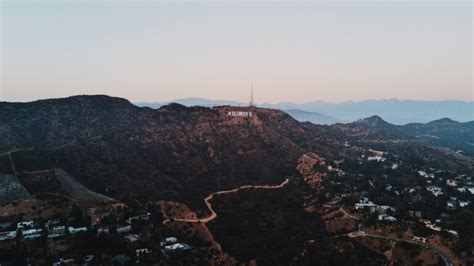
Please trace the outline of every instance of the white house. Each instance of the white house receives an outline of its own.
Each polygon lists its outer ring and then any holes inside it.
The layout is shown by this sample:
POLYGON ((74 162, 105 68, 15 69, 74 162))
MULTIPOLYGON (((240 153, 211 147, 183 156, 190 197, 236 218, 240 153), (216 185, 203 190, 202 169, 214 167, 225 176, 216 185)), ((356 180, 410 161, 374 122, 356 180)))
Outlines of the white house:
POLYGON ((164 241, 160 243, 160 246, 163 246, 173 244, 178 242, 176 241, 178 241, 176 237, 166 237, 164 241))
POLYGON ((443 193, 440 187, 432 186, 428 186, 430 187, 426 187, 426 191, 427 190, 431 192, 432 192, 432 193, 436 198, 438 195, 442 195, 443 193))
POLYGON ((389 215, 383 214, 379 215, 378 216, 378 220, 381 221, 385 221, 394 222, 398 220, 394 217, 389 215))
POLYGON ((456 236, 458 236, 459 235, 457 231, 449 229, 445 231, 447 231, 447 232, 456 236))
POLYGON ((10 240, 15 238, 16 236, 16 231, 10 231, 8 232, 0 232, 0 241, 10 240))
POLYGON ((63 225, 59 225, 61 226, 54 226, 52 229, 48 230, 48 238, 55 238, 60 237, 64 235, 65 235, 65 226, 63 225))
POLYGON ((464 208, 465 207, 467 206, 472 202, 468 201, 461 201, 460 199, 459 204, 459 206, 464 208))
POLYGON ((68 231, 70 234, 74 234, 73 235, 78 233, 81 232, 86 232, 88 231, 87 227, 81 227, 77 228, 70 226, 68 227, 68 231))
POLYGON ((97 229, 97 235, 98 235, 102 233, 109 234, 110 230, 108 226, 103 226, 105 227, 101 227, 97 229))
POLYGON ((419 221, 424 223, 427 228, 432 229, 430 230, 438 231, 438 232, 442 230, 442 228, 441 227, 434 224, 431 221, 427 220, 419 220, 419 221))
POLYGON ((17 223, 17 229, 29 228, 34 226, 34 222, 32 221, 24 221, 26 222, 21 222, 17 223))
POLYGON ((127 225, 125 226, 117 227, 116 232, 119 233, 127 233, 131 231, 132 231, 132 227, 131 225, 127 225))
POLYGON ((387 159, 378 155, 374 156, 371 156, 367 157, 367 160, 370 161, 385 162, 386 160, 387 159))
POLYGON ((146 248, 142 249, 136 249, 136 257, 139 258, 146 255, 151 253, 151 250, 150 250, 146 248))
POLYGON ((422 243, 426 243, 426 238, 424 237, 413 236, 412 239, 412 240, 422 242, 422 243))
POLYGON ((447 179, 446 182, 447 185, 453 187, 457 187, 457 181, 453 179, 447 179))
POLYGON ((447 201, 447 207, 451 209, 455 209, 457 205, 457 198, 453 197, 449 197, 451 198, 447 201))
POLYGON ((42 229, 27 229, 22 231, 23 237, 25 239, 33 239, 37 238, 41 236, 42 229))
POLYGON ((188 250, 189 248, 190 247, 186 244, 176 243, 174 244, 165 246, 165 251, 170 252, 175 251, 188 250))
POLYGON ((124 239, 128 241, 133 243, 134 242, 138 241, 139 240, 139 236, 136 234, 129 234, 125 236, 124 235, 124 239))

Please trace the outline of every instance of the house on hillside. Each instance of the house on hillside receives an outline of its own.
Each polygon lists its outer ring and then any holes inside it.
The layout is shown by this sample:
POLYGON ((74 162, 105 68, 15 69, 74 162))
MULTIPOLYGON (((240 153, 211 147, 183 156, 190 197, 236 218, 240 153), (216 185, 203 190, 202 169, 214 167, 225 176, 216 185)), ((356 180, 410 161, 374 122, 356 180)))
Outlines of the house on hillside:
POLYGON ((381 221, 395 222, 398 220, 394 217, 386 214, 380 214, 382 215, 378 215, 378 220, 381 221))
POLYGON ((70 226, 68 228, 68 232, 73 235, 74 235, 80 232, 86 232, 88 231, 87 227, 81 227, 77 228, 70 226))
POLYGON ((121 234, 123 233, 127 233, 132 231, 132 226, 130 225, 126 225, 124 226, 120 226, 116 228, 116 232, 121 234))
POLYGON ((137 259, 141 259, 145 257, 152 252, 152 251, 146 248, 142 248, 144 249, 136 249, 135 251, 136 257, 137 259))
POLYGON ((35 239, 40 237, 42 232, 42 229, 27 229, 22 231, 23 237, 25 239, 35 239))
POLYGON ((34 221, 25 221, 17 223, 17 229, 32 228, 34 225, 34 221))
POLYGON ((0 241, 13 240, 14 238, 15 240, 16 234, 17 236, 16 231, 9 231, 7 232, 0 232, 0 241))
POLYGON ((176 243, 178 242, 178 239, 175 237, 166 237, 164 241, 160 243, 160 246, 164 246, 176 243))
POLYGON ((66 230, 64 225, 60 225, 58 226, 54 226, 52 229, 48 230, 48 238, 53 239, 53 238, 57 238, 65 235, 65 232, 66 230))
POLYGON ((453 179, 447 179, 446 182, 447 185, 453 187, 457 187, 457 181, 453 179))
POLYGON ((187 244, 177 243, 174 244, 165 246, 164 248, 166 252, 171 252, 180 251, 189 250, 190 248, 187 244))
POLYGON ((456 209, 457 205, 457 198, 455 197, 450 197, 450 198, 447 202, 447 208, 450 209, 456 209))
POLYGON ((425 189, 429 191, 433 193, 432 194, 436 197, 443 194, 442 189, 440 187, 434 186, 430 186, 426 187, 427 188, 425 189))

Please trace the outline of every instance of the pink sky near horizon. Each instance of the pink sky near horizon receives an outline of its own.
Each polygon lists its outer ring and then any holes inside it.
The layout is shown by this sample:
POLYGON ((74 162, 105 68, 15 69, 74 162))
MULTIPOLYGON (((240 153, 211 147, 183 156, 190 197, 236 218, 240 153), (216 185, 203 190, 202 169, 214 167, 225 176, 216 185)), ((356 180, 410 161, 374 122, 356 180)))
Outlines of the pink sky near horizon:
POLYGON ((67 0, 60 2, 1 2, 1 72, 0 101, 25 101, 82 94, 104 94, 126 98, 132 101, 169 101, 174 99, 196 97, 219 100, 249 101, 250 81, 254 83, 256 103, 294 102, 301 103, 319 100, 334 102, 392 98, 426 100, 474 100, 473 81, 472 2, 366 2, 281 2, 277 3, 249 2, 208 2, 180 3, 147 1, 139 2, 89 2, 75 3, 67 0))

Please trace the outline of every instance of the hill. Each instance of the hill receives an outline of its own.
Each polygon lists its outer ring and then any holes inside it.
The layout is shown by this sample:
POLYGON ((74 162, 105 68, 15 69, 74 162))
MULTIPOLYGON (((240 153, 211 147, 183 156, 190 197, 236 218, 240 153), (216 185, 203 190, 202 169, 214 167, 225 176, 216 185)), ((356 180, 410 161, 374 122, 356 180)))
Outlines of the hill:
POLYGON ((298 121, 303 122, 310 122, 314 124, 319 124, 328 125, 337 123, 341 122, 339 119, 332 117, 319 113, 303 111, 298 109, 290 109, 284 111, 288 113, 288 114, 298 121))
POLYGON ((0 134, 3 139, 0 149, 4 151, 16 149, 32 149, 47 150, 50 158, 59 166, 93 190, 123 199, 125 197, 138 197, 142 199, 159 198, 180 200, 195 206, 207 194, 220 188, 231 188, 244 184, 277 182, 293 172, 298 156, 303 152, 299 143, 311 134, 295 120, 280 110, 255 109, 253 118, 228 117, 227 111, 236 109, 229 107, 210 108, 198 107, 187 107, 177 104, 169 104, 157 110, 137 107, 124 100, 105 96, 76 96, 71 98, 48 100, 22 104, 12 103, 0 103, 0 117, 4 122, 0 134))
MULTIPOLYGON (((105 204, 117 201, 125 203, 131 209, 107 222, 117 226, 126 222, 127 218, 149 212, 153 213, 147 227, 133 231, 147 240, 142 243, 162 254, 156 242, 164 236, 175 235, 193 245, 193 255, 216 264, 255 263, 266 265, 289 264, 293 261, 333 262, 356 261, 363 265, 395 262, 388 254, 396 245, 377 246, 366 234, 379 235, 384 229, 391 241, 398 242, 401 236, 392 236, 403 228, 398 225, 411 224, 417 235, 427 231, 408 212, 417 209, 432 221, 448 211, 452 216, 446 217, 443 224, 459 232, 459 240, 452 240, 460 251, 471 249, 472 234, 465 225, 474 217, 470 209, 446 210, 446 202, 450 196, 473 202, 471 194, 447 187, 447 178, 459 180, 459 186, 469 184, 468 176, 473 170, 474 157, 455 151, 452 140, 463 137, 467 140, 472 135, 472 123, 460 123, 446 119, 424 124, 394 125, 375 115, 349 124, 318 125, 308 122, 299 122, 282 110, 265 108, 224 106, 210 107, 189 107, 176 103, 164 105, 157 109, 136 106, 125 100, 103 95, 77 96, 24 103, 0 103, 0 172, 5 180, 2 200, 7 201, 21 197, 29 198, 2 205, 5 210, 15 210, 14 205, 21 206, 37 198, 64 197, 75 203, 95 199, 88 207, 110 209, 105 204), (392 215, 406 223, 379 221, 377 215, 352 208, 364 194, 377 204, 394 206, 392 215), (427 189, 434 185, 441 186, 445 195, 435 199, 427 189), (419 174, 422 170, 435 172, 437 178, 428 180, 419 174), (341 254, 341 260, 323 260, 328 255, 341 254), (438 136, 439 141, 423 138, 420 133, 438 136), (330 239, 322 250, 317 239, 330 239), (153 238, 145 236, 151 232, 146 228, 153 228, 153 238), (357 231, 363 226, 367 227, 366 232, 357 231)), ((133 244, 117 241, 117 250, 137 248, 133 244)), ((39 208, 27 207, 29 215, 43 215, 39 208)), ((403 260, 416 261, 416 254, 402 253, 403 260)), ((92 231, 87 245, 96 243, 97 235, 92 231)), ((59 211, 66 212, 60 204, 59 211)))
POLYGON ((448 147, 468 155, 474 156, 474 121, 462 123, 446 118, 436 120, 425 124, 417 123, 412 123, 401 127, 402 131, 407 135, 426 141, 426 142, 448 147))
POLYGON ((401 126, 394 125, 387 122, 378 116, 373 116, 351 123, 354 125, 376 130, 385 134, 393 138, 404 138, 408 137, 422 141, 428 144, 434 144, 440 146, 447 147, 453 150, 470 156, 474 156, 474 122, 469 122, 461 123, 448 118, 444 118, 426 123, 412 123, 401 126))

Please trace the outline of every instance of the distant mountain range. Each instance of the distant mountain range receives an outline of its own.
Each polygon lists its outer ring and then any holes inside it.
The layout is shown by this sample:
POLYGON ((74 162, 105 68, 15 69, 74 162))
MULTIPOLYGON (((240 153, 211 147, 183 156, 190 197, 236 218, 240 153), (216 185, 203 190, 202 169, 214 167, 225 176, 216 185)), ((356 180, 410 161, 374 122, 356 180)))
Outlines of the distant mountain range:
MULTIPOLYGON (((328 124, 340 122, 352 122, 365 117, 376 115, 393 124, 401 125, 411 123, 423 123, 448 117, 453 120, 461 122, 465 122, 474 120, 474 102, 470 101, 428 101, 406 100, 389 99, 387 100, 368 100, 356 102, 350 101, 338 103, 331 103, 320 101, 316 101, 300 104, 285 102, 274 104, 259 104, 260 107, 271 108, 285 110, 296 119, 300 121, 308 121, 317 124, 328 124)), ((247 103, 232 101, 211 100, 199 98, 185 98, 172 101, 187 106, 204 106, 208 107, 224 105, 243 106, 247 105, 247 103)), ((144 103, 135 103, 140 106, 147 106, 153 108, 157 108, 169 102, 144 103)))
POLYGON ((378 116, 374 116, 359 120, 351 124, 371 129, 375 129, 386 133, 387 134, 398 136, 407 136, 428 143, 446 147, 470 156, 474 156, 474 121, 466 122, 461 123, 448 118, 444 118, 426 123, 411 123, 401 126, 394 125, 387 122, 378 116))
POLYGON ((328 125, 342 122, 344 122, 336 118, 319 113, 313 112, 303 111, 299 109, 290 109, 284 111, 289 114, 291 116, 298 121, 303 122, 310 122, 314 124, 328 125))

